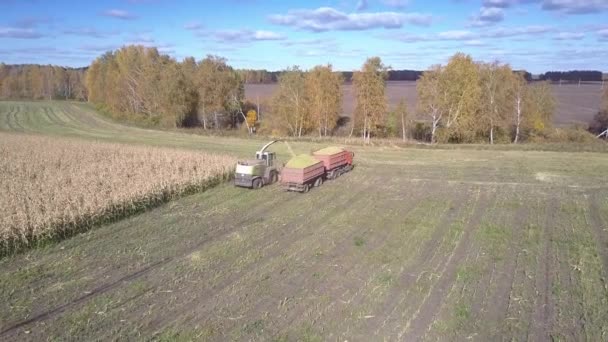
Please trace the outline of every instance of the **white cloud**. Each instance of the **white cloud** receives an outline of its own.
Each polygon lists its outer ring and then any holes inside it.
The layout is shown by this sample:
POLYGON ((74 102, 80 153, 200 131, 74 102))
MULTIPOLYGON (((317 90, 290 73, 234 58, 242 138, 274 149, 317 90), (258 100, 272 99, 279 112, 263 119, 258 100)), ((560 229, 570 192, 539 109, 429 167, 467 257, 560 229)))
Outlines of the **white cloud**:
POLYGON ((586 34, 579 32, 560 32, 553 38, 556 40, 580 40, 584 38, 586 34))
POLYGON ((568 14, 585 14, 596 13, 602 11, 608 10, 608 0, 543 0, 541 5, 542 9, 550 11, 557 11, 568 14))
POLYGON ((253 39, 256 40, 281 40, 286 38, 282 35, 274 32, 269 31, 260 30, 253 32, 253 39))
POLYGON ((475 38, 475 34, 469 31, 461 30, 455 30, 451 31, 446 31, 438 33, 438 38, 441 40, 469 40, 475 38))
POLYGON ((309 31, 318 32, 337 30, 364 30, 378 28, 393 29, 402 27, 406 22, 414 25, 427 26, 432 23, 433 18, 430 14, 414 13, 384 12, 350 13, 345 13, 330 7, 321 7, 313 10, 305 9, 295 10, 291 10, 286 14, 277 14, 269 16, 270 22, 279 25, 290 26, 309 31))
POLYGON ((203 28, 203 24, 198 21, 193 21, 186 23, 184 26, 185 29, 190 30, 199 30, 203 28))
POLYGON ((538 36, 554 31, 554 28, 547 26, 526 26, 528 27, 508 28, 502 27, 490 30, 476 32, 465 30, 455 30, 445 31, 434 34, 416 34, 404 33, 378 36, 381 38, 401 41, 406 43, 440 41, 463 41, 468 42, 472 45, 483 39, 497 39, 517 37, 538 36))
POLYGON ((590 14, 608 10, 608 0, 483 0, 481 4, 485 7, 503 8, 509 8, 518 5, 533 4, 531 3, 540 4, 541 9, 548 11, 554 11, 566 14, 590 14))
POLYGON ((78 28, 72 28, 66 29, 62 31, 64 34, 71 35, 88 37, 95 38, 103 38, 119 34, 119 31, 100 31, 94 28, 90 27, 82 27, 78 28))
POLYGON ((258 30, 241 29, 237 30, 226 30, 204 31, 198 31, 196 35, 205 38, 210 38, 218 42, 245 43, 256 41, 268 41, 285 40, 287 37, 281 34, 275 32, 263 30, 258 30))
POLYGON ((409 4, 409 1, 407 0, 382 0, 382 3, 387 6, 392 7, 398 8, 402 8, 409 4))
POLYGON ((367 0, 359 0, 357 3, 356 7, 356 11, 362 11, 367 9, 368 5, 368 4, 367 0))
POLYGON ((502 8, 494 7, 482 7, 479 12, 479 13, 473 16, 470 21, 470 25, 479 27, 482 26, 486 26, 494 24, 500 22, 504 20, 504 11, 502 8))
POLYGON ((28 39, 37 39, 43 37, 44 35, 33 29, 29 28, 28 29, 8 27, 0 27, 0 38, 28 39))
POLYGON ((115 9, 111 9, 105 11, 101 13, 102 15, 119 19, 124 20, 132 20, 137 18, 136 16, 126 11, 122 10, 115 9))
POLYGON ((483 0, 482 3, 484 7, 504 8, 508 8, 516 2, 515 0, 483 0))

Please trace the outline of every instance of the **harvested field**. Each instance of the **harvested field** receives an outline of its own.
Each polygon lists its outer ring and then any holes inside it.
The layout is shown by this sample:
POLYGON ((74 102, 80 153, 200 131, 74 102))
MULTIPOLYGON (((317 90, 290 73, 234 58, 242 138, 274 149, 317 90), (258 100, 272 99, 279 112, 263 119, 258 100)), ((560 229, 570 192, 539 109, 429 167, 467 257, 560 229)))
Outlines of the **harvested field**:
MULTIPOLYGON (((576 84, 553 85, 553 89, 557 102, 556 110, 553 122, 557 125, 567 125, 575 123, 588 124, 593 118, 600 108, 601 96, 602 92, 601 83, 583 83, 580 87, 576 84)), ((387 84, 387 95, 389 102, 390 108, 395 108, 402 97, 406 100, 410 112, 415 111, 417 98, 416 89, 416 82, 408 81, 389 81, 387 84)), ((245 93, 247 98, 254 103, 259 99, 260 101, 269 100, 274 91, 276 84, 245 84, 245 93)), ((343 88, 343 103, 342 107, 345 115, 350 117, 355 107, 355 103, 352 84, 348 83, 343 88)), ((425 119, 423 116, 418 119, 425 119)))
POLYGON ((159 204, 179 195, 201 189, 228 176, 235 162, 234 158, 226 156, 168 149, 88 142, 77 140, 5 133, 0 133, 0 223, 0 248, 6 250, 42 238, 51 238, 145 209, 159 204))
MULTIPOLYGON (((0 340, 76 339, 81 340, 292 340, 296 341, 451 340, 579 340, 602 341, 608 336, 608 291, 605 284, 608 274, 608 154, 590 153, 440 149, 433 150, 350 146, 355 153, 355 170, 304 195, 280 191, 278 185, 252 191, 227 184, 171 202, 141 214, 97 228, 43 248, 0 259, 0 340)), ((20 108, 17 115, 11 115, 10 127, 54 135, 74 135, 158 145, 180 146, 250 157, 260 143, 256 140, 211 138, 139 129, 110 123, 88 111, 65 105, 42 103, 13 103, 4 108, 0 102, 0 129, 8 129, 6 107, 20 108), (46 118, 53 118, 52 125, 37 124, 46 118)), ((318 149, 318 144, 291 143, 296 154, 318 149)), ((288 161, 289 151, 275 143, 280 160, 288 161)))

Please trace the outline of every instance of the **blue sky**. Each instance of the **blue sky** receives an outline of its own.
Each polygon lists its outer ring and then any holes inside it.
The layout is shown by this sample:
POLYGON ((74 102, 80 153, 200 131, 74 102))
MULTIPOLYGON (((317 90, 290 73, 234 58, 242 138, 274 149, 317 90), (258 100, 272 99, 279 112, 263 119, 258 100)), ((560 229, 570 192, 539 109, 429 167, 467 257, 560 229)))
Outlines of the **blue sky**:
POLYGON ((608 71, 608 0, 455 0, 435 1, 409 0, 313 0, 309 1, 249 0, 199 1, 141 0, 84 1, 0 0, 0 61, 7 63, 34 63, 85 66, 102 53, 127 44, 139 44, 156 47, 179 60, 189 55, 199 59, 209 54, 224 56, 234 67, 279 70, 294 64, 308 69, 317 64, 332 63, 337 70, 352 70, 358 68, 368 56, 379 56, 394 69, 425 69, 433 64, 444 63, 455 52, 469 53, 476 59, 486 61, 498 60, 535 73, 549 70, 594 69, 608 71))

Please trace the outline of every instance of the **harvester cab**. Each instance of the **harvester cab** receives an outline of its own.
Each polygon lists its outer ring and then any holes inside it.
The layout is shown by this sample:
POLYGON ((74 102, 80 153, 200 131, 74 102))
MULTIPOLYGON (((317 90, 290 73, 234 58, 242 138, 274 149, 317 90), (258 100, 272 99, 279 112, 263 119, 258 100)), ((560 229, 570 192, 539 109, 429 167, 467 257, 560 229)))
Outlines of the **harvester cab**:
POLYGON ((278 179, 278 171, 275 164, 276 156, 276 152, 269 152, 265 151, 268 147, 279 140, 269 142, 258 151, 256 153, 255 159, 251 160, 238 161, 235 172, 235 186, 257 189, 269 184, 275 183, 278 179))
POLYGON ((256 159, 259 160, 263 160, 267 167, 271 167, 274 166, 274 163, 276 159, 276 153, 274 152, 267 152, 259 151, 257 152, 256 153, 256 159))

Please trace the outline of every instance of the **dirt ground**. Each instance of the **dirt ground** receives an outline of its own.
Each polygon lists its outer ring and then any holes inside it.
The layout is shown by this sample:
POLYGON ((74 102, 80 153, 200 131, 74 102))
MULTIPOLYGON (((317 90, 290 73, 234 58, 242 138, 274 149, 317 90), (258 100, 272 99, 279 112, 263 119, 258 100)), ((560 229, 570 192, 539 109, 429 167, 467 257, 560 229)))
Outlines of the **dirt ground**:
MULTIPOLYGON (((225 184, 205 192, 180 199, 139 215, 100 227, 57 243, 0 260, 0 340, 184 340, 364 341, 381 340, 525 340, 536 341, 579 340, 602 341, 608 338, 608 292, 606 285, 608 266, 608 159, 604 153, 587 153, 403 148, 354 146, 356 166, 353 171, 306 194, 282 192, 276 185, 253 191, 225 184)), ((210 137, 148 130, 112 123, 79 106, 66 103, 0 103, 0 129, 151 145, 163 145, 213 151, 247 157, 257 148, 255 140, 210 137)), ((303 153, 319 146, 305 143, 292 143, 295 153, 303 153)), ((282 161, 289 155, 283 145, 274 145, 282 161)))
MULTIPOLYGON (((589 83, 580 85, 573 84, 553 85, 553 90, 557 101, 554 122, 557 125, 569 125, 575 123, 588 124, 593 118, 600 108, 601 96, 602 92, 601 83, 589 83)), ((416 83, 411 81, 391 81, 387 83, 387 95, 390 107, 395 108, 402 97, 406 102, 411 112, 415 111, 417 100, 416 87, 416 83)), ((276 84, 245 84, 245 91, 246 96, 251 102, 269 100, 276 87, 276 84)), ((346 116, 350 116, 354 110, 355 103, 352 84, 348 83, 343 88, 343 102, 342 109, 346 116)), ((425 119, 422 115, 418 119, 425 119)))

